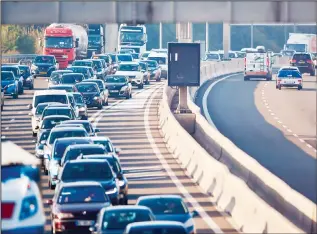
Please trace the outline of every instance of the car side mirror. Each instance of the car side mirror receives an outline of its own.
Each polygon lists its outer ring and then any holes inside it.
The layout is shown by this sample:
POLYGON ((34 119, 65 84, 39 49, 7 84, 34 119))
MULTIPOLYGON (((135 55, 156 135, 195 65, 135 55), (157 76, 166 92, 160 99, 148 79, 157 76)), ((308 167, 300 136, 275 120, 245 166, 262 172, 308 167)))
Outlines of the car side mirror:
POLYGON ((95 226, 91 226, 90 228, 89 226, 89 231, 92 232, 96 232, 96 230, 97 230, 95 226))
POLYGON ((43 145, 46 145, 46 140, 42 140, 40 143, 43 145))
POLYGON ((35 129, 39 129, 39 126, 36 126, 35 129))
POLYGON ((195 210, 191 213, 191 217, 194 218, 199 216, 199 213, 195 210))
POLYGON ((95 127, 95 132, 100 132, 100 129, 96 128, 95 127))
POLYGON ((118 154, 122 151, 120 150, 122 149, 116 148, 114 150, 116 154, 118 154))
POLYGON ((26 107, 29 109, 32 109, 32 104, 30 104, 26 107))
POLYGON ((78 48, 79 47, 79 43, 77 39, 75 42, 75 47, 78 48))
POLYGON ((53 200, 52 199, 48 199, 48 201, 47 199, 45 203, 49 205, 52 205, 53 204, 53 200))

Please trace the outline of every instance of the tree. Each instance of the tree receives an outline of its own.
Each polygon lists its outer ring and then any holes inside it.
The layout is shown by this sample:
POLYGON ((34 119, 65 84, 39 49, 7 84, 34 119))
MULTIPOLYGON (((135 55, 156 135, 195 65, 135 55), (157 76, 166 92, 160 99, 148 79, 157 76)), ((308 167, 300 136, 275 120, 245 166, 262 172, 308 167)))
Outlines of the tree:
POLYGON ((18 51, 22 54, 35 54, 36 52, 35 43, 36 41, 34 37, 29 35, 20 35, 16 41, 16 46, 18 51))

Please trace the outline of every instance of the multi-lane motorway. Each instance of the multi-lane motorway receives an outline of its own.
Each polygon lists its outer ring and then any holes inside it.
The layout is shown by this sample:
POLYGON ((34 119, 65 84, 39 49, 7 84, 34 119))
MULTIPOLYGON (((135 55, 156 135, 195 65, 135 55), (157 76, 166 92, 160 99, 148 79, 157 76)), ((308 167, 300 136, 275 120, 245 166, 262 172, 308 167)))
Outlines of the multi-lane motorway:
MULTIPOLYGON (((122 149, 120 156, 123 169, 126 171, 126 175, 129 182, 129 204, 134 204, 136 200, 140 195, 154 194, 178 194, 183 196, 191 210, 195 209, 199 212, 200 216, 195 219, 197 233, 238 233, 233 227, 230 219, 225 217, 225 214, 217 211, 207 195, 203 194, 197 185, 193 183, 183 170, 170 154, 161 136, 158 121, 158 106, 161 98, 163 85, 165 81, 158 83, 154 82, 150 85, 141 90, 137 89, 133 89, 133 98, 128 100, 112 99, 109 100, 109 105, 102 110, 89 110, 89 118, 101 131, 99 135, 104 136, 108 136, 116 146, 122 149)), ((25 94, 20 96, 16 101, 10 98, 5 98, 5 106, 1 116, 2 124, 2 137, 15 143, 31 153, 34 153, 35 140, 32 136, 31 129, 31 120, 28 114, 27 104, 30 104, 33 96, 33 90, 25 90, 25 94)), ((54 191, 48 188, 48 177, 43 174, 42 179, 43 196, 44 200, 52 197, 54 191)), ((35 82, 35 90, 44 89, 47 87, 47 81, 43 78, 37 78, 35 82)), ((45 204, 45 211, 47 219, 46 227, 46 231, 49 232, 51 228, 50 215, 50 208, 45 204)))
POLYGON ((303 76, 304 82, 303 89, 299 91, 296 89, 285 89, 279 90, 275 88, 275 80, 271 81, 252 81, 245 82, 242 75, 233 75, 215 83, 212 81, 206 83, 200 90, 195 101, 202 109, 205 115, 210 122, 216 126, 218 130, 236 144, 236 145, 255 159, 274 174, 279 177, 296 190, 316 203, 316 193, 317 189, 316 182, 316 97, 316 77, 303 76))

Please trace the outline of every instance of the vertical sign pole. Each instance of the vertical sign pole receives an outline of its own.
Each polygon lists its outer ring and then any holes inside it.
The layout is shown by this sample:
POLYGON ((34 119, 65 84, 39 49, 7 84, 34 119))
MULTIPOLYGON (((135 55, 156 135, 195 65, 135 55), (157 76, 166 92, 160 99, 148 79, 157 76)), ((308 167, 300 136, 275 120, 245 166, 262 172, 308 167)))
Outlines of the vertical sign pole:
POLYGON ((205 49, 206 47, 205 52, 207 52, 209 51, 209 24, 210 23, 206 22, 206 36, 205 40, 206 42, 205 49))
POLYGON ((230 42, 230 24, 228 23, 224 23, 223 26, 223 45, 224 55, 224 59, 228 59, 229 58, 230 42))
POLYGON ((254 27, 252 22, 251 27, 251 48, 254 48, 254 31, 252 30, 254 30, 253 26, 254 27))
POLYGON ((159 48, 162 49, 162 24, 160 21, 159 28, 159 48))

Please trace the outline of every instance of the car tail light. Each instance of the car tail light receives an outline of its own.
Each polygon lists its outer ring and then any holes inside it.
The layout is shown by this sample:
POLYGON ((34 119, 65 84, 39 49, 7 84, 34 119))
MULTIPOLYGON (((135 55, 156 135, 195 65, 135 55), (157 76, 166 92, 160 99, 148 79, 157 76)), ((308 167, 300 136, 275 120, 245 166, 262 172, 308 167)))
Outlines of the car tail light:
POLYGON ((294 59, 290 61, 292 62, 290 63, 296 63, 296 60, 294 59))
POLYGON ((281 81, 281 79, 276 80, 278 81, 279 84, 281 81))
POLYGON ((12 217, 15 205, 15 203, 3 203, 5 202, 1 203, 1 218, 4 219, 10 219, 12 217))
POLYGON ((267 57, 267 62, 266 60, 267 64, 266 63, 267 67, 269 67, 270 61, 269 62, 269 57, 267 57))
POLYGON ((298 79, 298 82, 301 83, 303 81, 300 79, 298 79))
POLYGON ((313 63, 312 60, 306 60, 307 63, 312 64, 313 63))

